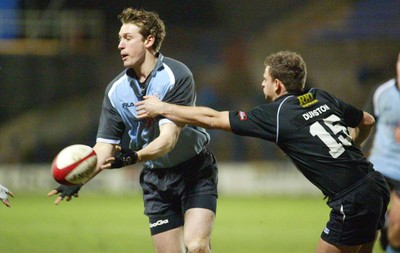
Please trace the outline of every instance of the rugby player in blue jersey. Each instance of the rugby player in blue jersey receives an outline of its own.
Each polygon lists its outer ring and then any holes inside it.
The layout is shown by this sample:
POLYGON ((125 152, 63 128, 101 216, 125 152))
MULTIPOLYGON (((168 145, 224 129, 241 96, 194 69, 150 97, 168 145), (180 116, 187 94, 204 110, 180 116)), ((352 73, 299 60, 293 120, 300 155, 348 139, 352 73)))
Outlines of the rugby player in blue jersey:
POLYGON ((393 78, 378 86, 368 104, 365 110, 374 115, 377 121, 373 140, 373 144, 370 152, 369 159, 374 165, 376 169, 384 175, 391 189, 391 196, 390 209, 387 216, 387 224, 382 231, 381 238, 381 244, 387 253, 400 253, 400 52, 397 59, 396 69, 397 75, 393 78))
MULTIPOLYGON (((215 157, 207 147, 210 140, 209 134, 201 127, 179 125, 168 119, 138 119, 135 103, 142 100, 145 95, 156 96, 164 101, 182 105, 195 105, 196 96, 195 85, 191 71, 183 63, 163 55, 159 51, 166 33, 164 23, 155 12, 126 8, 119 16, 122 25, 119 32, 119 42, 118 47, 125 69, 106 87, 95 148, 98 158, 98 165, 95 175, 103 169, 124 167, 142 161, 143 167, 140 177, 140 182, 143 189, 144 211, 148 217, 154 247, 156 253, 171 252, 181 253, 192 252, 210 253, 210 239, 216 212, 217 198, 217 166, 215 157), (126 130, 130 138, 130 143, 127 149, 120 149, 121 140, 126 130)), ((80 186, 75 187, 61 186, 47 194, 50 196, 59 194, 54 203, 58 204, 64 198, 68 201, 77 196, 80 186)))
POLYGON ((259 138, 276 143, 286 154, 291 161, 308 180, 321 190, 328 200, 327 204, 331 209, 330 218, 322 232, 316 251, 318 253, 372 253, 378 230, 383 226, 390 194, 387 183, 380 172, 376 171, 360 150, 360 145, 368 136, 374 123, 374 118, 369 114, 348 104, 325 91, 318 89, 304 90, 307 72, 305 62, 299 54, 288 51, 281 51, 267 57, 265 61, 265 69, 261 86, 267 102, 248 111, 226 111, 220 112, 207 107, 180 106, 162 102, 152 95, 137 103, 139 118, 167 118, 181 124, 196 125, 207 128, 224 130, 239 135, 259 138))

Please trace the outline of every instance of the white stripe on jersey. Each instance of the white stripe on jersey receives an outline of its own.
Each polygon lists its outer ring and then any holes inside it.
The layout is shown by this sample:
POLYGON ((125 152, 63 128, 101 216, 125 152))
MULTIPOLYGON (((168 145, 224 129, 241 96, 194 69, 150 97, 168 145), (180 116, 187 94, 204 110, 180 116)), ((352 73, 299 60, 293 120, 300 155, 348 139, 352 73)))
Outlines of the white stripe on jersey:
POLYGON ((111 144, 116 144, 116 145, 120 144, 120 140, 114 140, 102 138, 98 138, 97 137, 96 142, 99 142, 111 144))
POLYGON ((162 118, 164 119, 159 120, 159 126, 162 126, 160 125, 171 123, 176 125, 176 123, 166 118, 162 118))
POLYGON ((110 102, 114 108, 116 108, 111 97, 112 94, 118 85, 124 82, 125 82, 128 77, 127 74, 125 74, 121 76, 122 77, 118 79, 118 80, 114 82, 108 93, 108 95, 110 102))
POLYGON ((165 69, 168 76, 169 76, 170 82, 171 86, 170 84, 169 90, 171 90, 175 85, 175 77, 170 67, 164 63, 163 64, 163 65, 165 69))
POLYGON ((288 99, 292 97, 294 97, 294 95, 289 95, 291 96, 286 97, 280 104, 277 111, 277 124, 276 143, 278 143, 279 137, 279 128, 280 124, 279 121, 280 123, 279 118, 280 110, 284 102, 288 99))

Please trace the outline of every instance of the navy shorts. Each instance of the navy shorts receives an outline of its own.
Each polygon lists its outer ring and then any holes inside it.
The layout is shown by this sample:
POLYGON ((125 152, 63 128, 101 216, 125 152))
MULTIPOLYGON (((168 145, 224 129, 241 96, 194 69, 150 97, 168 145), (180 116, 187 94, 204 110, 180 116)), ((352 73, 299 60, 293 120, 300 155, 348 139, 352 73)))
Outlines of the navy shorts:
POLYGON ((140 181, 143 191, 143 195, 145 211, 144 212, 149 218, 151 231, 152 235, 183 226, 184 222, 184 213, 191 208, 204 208, 216 212, 217 199, 218 195, 217 188, 218 176, 218 172, 216 160, 213 154, 207 148, 201 153, 177 166, 171 168, 153 169, 146 168, 142 170, 140 177, 140 181))
POLYGON ((375 239, 377 230, 381 229, 385 222, 385 215, 390 198, 390 194, 388 186, 383 176, 378 171, 374 171, 367 174, 364 178, 348 189, 343 192, 336 195, 328 201, 328 205, 331 209, 330 218, 321 236, 324 241, 334 245, 343 245, 347 246, 358 245, 373 242, 375 239))

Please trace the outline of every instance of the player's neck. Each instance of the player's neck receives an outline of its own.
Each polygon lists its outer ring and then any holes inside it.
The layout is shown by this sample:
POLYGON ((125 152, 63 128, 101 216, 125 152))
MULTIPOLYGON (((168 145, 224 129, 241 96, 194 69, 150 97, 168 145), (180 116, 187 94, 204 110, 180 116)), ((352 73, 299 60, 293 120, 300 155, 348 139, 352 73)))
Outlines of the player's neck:
POLYGON ((153 70, 157 62, 157 58, 153 55, 149 56, 151 57, 146 57, 145 61, 141 64, 139 68, 135 68, 135 72, 136 76, 140 83, 141 82, 145 82, 145 81, 153 70))

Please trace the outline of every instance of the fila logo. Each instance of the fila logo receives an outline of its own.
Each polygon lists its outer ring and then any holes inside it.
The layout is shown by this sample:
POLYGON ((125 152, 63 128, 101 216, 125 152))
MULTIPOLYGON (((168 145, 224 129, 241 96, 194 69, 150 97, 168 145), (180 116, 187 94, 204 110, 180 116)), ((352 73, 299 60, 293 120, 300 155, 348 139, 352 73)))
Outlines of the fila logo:
POLYGON ((169 220, 167 219, 163 220, 159 220, 153 223, 150 223, 150 228, 156 227, 164 224, 168 224, 169 222, 169 220))
POLYGON ((128 109, 127 108, 135 106, 134 105, 134 103, 132 102, 128 103, 122 103, 123 110, 124 109, 128 109))
POLYGON ((239 111, 239 117, 241 121, 247 120, 247 116, 246 112, 239 111))

